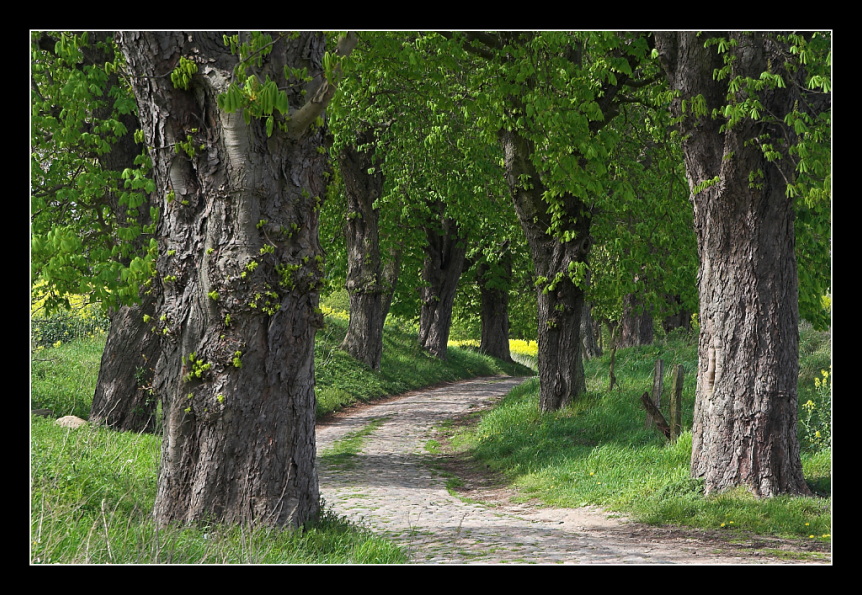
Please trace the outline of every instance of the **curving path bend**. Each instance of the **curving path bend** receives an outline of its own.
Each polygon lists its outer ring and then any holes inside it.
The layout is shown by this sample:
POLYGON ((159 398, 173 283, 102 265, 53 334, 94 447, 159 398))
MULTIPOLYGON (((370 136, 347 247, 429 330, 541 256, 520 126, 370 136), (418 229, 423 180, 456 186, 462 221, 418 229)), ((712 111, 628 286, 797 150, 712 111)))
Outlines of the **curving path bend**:
MULTIPOLYGON (((498 492, 472 493, 470 503, 448 494, 442 473, 434 469, 435 455, 425 451, 425 443, 433 437, 434 429, 446 420, 490 406, 524 379, 505 377, 485 377, 424 390, 344 412, 318 427, 317 443, 321 495, 329 509, 392 540, 406 548, 415 564, 791 564, 799 562, 765 553, 763 548, 780 549, 779 541, 731 545, 705 532, 649 527, 613 517, 595 508, 561 509, 515 503, 498 492), (370 426, 374 428, 364 440, 361 452, 347 463, 326 453, 333 443, 370 426)), ((829 564, 831 559, 825 557, 813 563, 829 564)))

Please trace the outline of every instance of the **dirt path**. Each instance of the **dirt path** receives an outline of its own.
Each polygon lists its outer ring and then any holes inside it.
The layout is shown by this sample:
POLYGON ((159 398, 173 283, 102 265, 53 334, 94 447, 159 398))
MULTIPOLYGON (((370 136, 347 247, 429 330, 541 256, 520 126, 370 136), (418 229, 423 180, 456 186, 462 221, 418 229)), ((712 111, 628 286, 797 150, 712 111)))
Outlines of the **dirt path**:
MULTIPOLYGON (((760 538, 730 544, 726 533, 651 527, 613 517, 596 508, 559 509, 512 502, 513 491, 494 482, 486 473, 479 472, 469 460, 426 452, 425 445, 442 422, 492 405, 522 379, 498 377, 475 379, 417 392, 343 413, 320 425, 317 431, 321 492, 328 508, 391 539, 409 551, 413 564, 799 564, 799 559, 775 552, 822 551, 823 545, 760 538), (358 456, 341 458, 327 452, 333 443, 364 429, 371 429, 358 456), (445 486, 445 475, 440 469, 464 479, 463 490, 469 501, 450 495, 445 486)), ((820 558, 806 557, 806 563, 830 564, 829 548, 820 558)))

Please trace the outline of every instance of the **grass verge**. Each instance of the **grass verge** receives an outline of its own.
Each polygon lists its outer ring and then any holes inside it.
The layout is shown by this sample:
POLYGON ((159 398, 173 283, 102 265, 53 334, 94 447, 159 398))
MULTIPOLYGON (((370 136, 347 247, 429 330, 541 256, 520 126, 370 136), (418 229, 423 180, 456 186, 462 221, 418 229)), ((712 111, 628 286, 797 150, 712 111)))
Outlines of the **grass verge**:
MULTIPOLYGON (((659 342, 653 345, 619 350, 616 355, 616 374, 620 387, 607 391, 608 355, 587 361, 588 394, 562 411, 541 415, 538 410, 538 379, 530 379, 511 392, 496 408, 483 414, 479 422, 464 429, 453 438, 452 444, 508 479, 527 498, 537 499, 547 505, 566 507, 594 505, 622 513, 638 521, 657 525, 671 524, 826 542, 831 542, 831 448, 811 438, 811 428, 800 427, 805 477, 817 498, 781 497, 759 500, 740 490, 704 497, 701 482, 690 478, 691 434, 687 431, 676 443, 668 443, 658 431, 646 426, 638 396, 651 388, 655 359, 662 358, 668 371, 677 363, 684 366, 683 427, 690 429, 694 400, 697 355, 695 344, 679 339, 659 342)), ((807 399, 814 380, 829 363, 829 335, 803 328, 805 351, 801 354, 800 379, 800 403, 807 399)), ((828 432, 821 418, 821 435, 828 432)))
POLYGON ((325 511, 317 522, 300 530, 211 526, 156 528, 149 516, 155 497, 161 439, 153 435, 115 432, 107 429, 86 427, 76 430, 59 427, 49 419, 34 417, 32 422, 31 483, 31 562, 38 564, 324 564, 404 563, 405 554, 393 544, 325 511))

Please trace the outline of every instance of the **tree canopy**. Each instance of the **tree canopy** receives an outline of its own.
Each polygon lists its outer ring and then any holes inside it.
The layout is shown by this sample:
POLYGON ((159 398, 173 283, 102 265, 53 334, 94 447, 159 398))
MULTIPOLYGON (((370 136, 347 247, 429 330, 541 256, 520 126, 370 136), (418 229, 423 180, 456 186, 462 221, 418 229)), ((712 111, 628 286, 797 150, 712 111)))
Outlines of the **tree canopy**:
POLYGON ((154 187, 148 173, 150 162, 140 143, 135 102, 127 82, 120 75, 124 63, 108 33, 65 33, 31 32, 31 264, 34 275, 44 282, 47 309, 68 306, 67 294, 79 294, 110 307, 137 301, 139 290, 152 276, 156 242, 153 233, 159 210, 150 206, 148 196, 154 187))

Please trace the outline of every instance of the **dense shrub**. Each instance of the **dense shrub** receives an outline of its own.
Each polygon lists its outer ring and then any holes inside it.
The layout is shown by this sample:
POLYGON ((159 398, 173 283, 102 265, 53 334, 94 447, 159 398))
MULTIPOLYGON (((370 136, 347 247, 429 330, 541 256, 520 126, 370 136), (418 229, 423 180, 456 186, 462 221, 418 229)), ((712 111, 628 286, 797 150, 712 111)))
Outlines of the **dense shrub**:
POLYGON ((100 334, 109 330, 110 321, 98 305, 90 303, 88 296, 80 295, 68 295, 64 297, 68 308, 63 310, 48 311, 45 306, 48 296, 45 282, 36 281, 31 288, 31 348, 34 350, 100 334))
POLYGON ((107 331, 110 323, 108 318, 93 308, 57 312, 50 315, 35 316, 31 318, 31 336, 33 348, 46 347, 69 342, 79 338, 87 337, 107 331))

